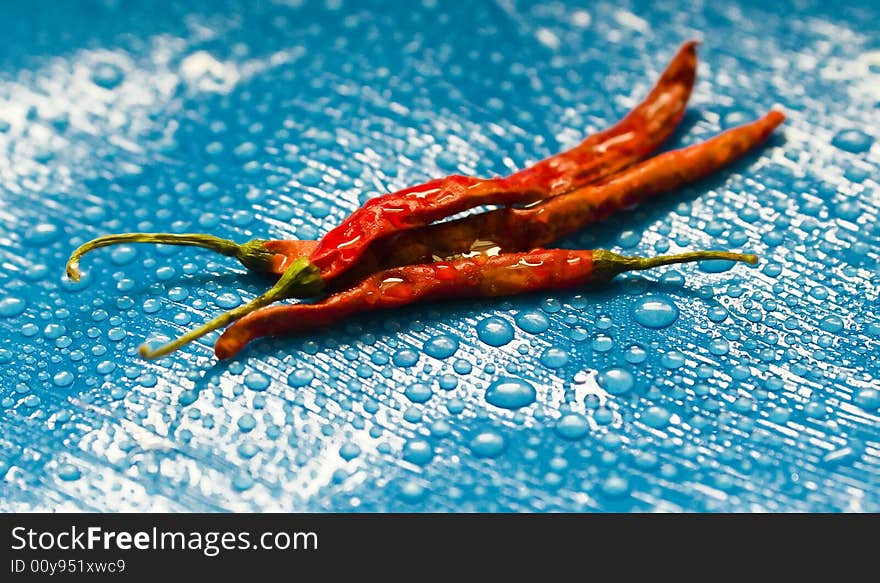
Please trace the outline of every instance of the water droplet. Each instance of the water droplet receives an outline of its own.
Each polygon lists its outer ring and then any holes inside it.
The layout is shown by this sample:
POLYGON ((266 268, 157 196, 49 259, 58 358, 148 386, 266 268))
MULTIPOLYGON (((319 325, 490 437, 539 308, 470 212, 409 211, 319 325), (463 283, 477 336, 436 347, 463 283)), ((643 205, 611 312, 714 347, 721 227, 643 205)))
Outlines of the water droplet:
POLYGON ((446 408, 451 414, 456 415, 462 412, 465 407, 465 403, 461 399, 455 398, 450 398, 446 403, 446 408))
POLYGON ((61 387, 65 387, 69 386, 74 383, 75 377, 71 372, 67 371, 60 371, 53 376, 53 382, 56 386, 61 387))
POLYGON ((197 401, 199 396, 199 392, 192 390, 184 390, 180 395, 178 399, 179 404, 183 407, 187 407, 197 401))
POLYGON ((845 200, 836 205, 833 210, 836 216, 845 220, 853 221, 863 214, 861 206, 858 201, 849 200, 845 200))
POLYGON ((648 328, 658 329, 670 326, 678 317, 679 311, 675 304, 669 299, 663 296, 649 295, 636 302, 632 309, 632 316, 636 322, 648 328))
POLYGON ((392 361, 395 366, 406 368, 414 366, 418 362, 419 354, 415 351, 411 349, 401 349, 393 355, 392 361))
POLYGON ((826 332, 831 333, 835 333, 840 332, 843 328, 844 323, 842 319, 835 315, 829 315, 820 321, 819 325, 820 329, 826 332))
POLYGON ((720 356, 729 353, 729 344, 726 339, 721 338, 717 338, 712 340, 709 344, 708 348, 710 353, 720 356))
POLYGON ((472 370, 472 364, 466 360, 462 359, 457 359, 453 366, 453 370, 457 373, 463 375, 469 374, 472 370))
POLYGON ((113 63, 97 63, 92 71, 91 80, 95 84, 106 89, 111 90, 118 86, 124 78, 124 72, 121 67, 113 63))
POLYGON ((602 492, 607 496, 613 498, 619 498, 624 496, 629 490, 629 485, 628 480, 620 476, 614 475, 608 477, 601 485, 602 492))
POLYGON ((629 346, 624 354, 624 359, 631 364, 637 364, 645 361, 647 357, 647 351, 641 346, 637 344, 634 344, 629 346))
POLYGON ((571 413, 562 416, 556 423, 555 431, 561 437, 567 440, 573 441, 581 439, 587 435, 589 431, 589 422, 582 414, 571 413))
POLYGON ((476 457, 483 458, 494 458, 500 455, 506 447, 506 440, 502 435, 493 431, 484 431, 472 438, 469 445, 472 452, 476 457))
POLYGON ((660 282, 666 285, 675 286, 682 286, 685 282, 685 278, 683 274, 676 270, 671 270, 664 273, 660 278, 660 282))
POLYGON ((404 444, 403 451, 403 459, 411 463, 422 466, 427 464, 434 458, 434 452, 430 443, 423 439, 416 438, 408 441, 404 444))
POLYGON ((181 287, 172 287, 168 292, 168 296, 170 300, 177 301, 182 301, 186 299, 189 295, 188 289, 181 287))
POLYGON ((727 310, 722 306, 712 306, 708 311, 707 316, 712 322, 719 323, 727 319, 729 314, 727 310))
POLYGON ((404 412, 403 418, 406 421, 413 424, 421 422, 423 417, 422 412, 420 408, 413 406, 409 406, 404 412))
POLYGON ((117 342, 123 339, 126 335, 125 329, 120 328, 116 327, 108 330, 107 334, 107 338, 112 341, 117 342))
POLYGON ((242 304, 242 299, 238 294, 231 292, 225 292, 220 294, 214 299, 214 303, 219 307, 227 310, 237 307, 242 304))
POLYGON ((599 334, 593 339, 592 344, 592 349, 597 352, 601 352, 602 353, 610 351, 614 346, 614 342, 612 338, 604 334, 599 334))
POLYGON ((619 236, 618 240, 620 247, 625 248, 631 248, 637 246, 641 239, 641 232, 633 230, 627 230, 622 232, 619 236))
POLYGON ((440 376, 438 380, 438 383, 441 389, 446 390, 451 390, 455 388, 458 384, 458 379, 455 375, 447 373, 440 376))
POLYGON ((880 390, 869 388, 862 388, 854 395, 854 402, 863 409, 871 411, 880 408, 880 390))
POLYGON ((207 199, 212 197, 219 192, 219 188, 214 184, 210 182, 206 182, 201 184, 197 187, 196 192, 199 197, 207 199))
POLYGON ((481 341, 491 346, 499 347, 508 344, 514 337, 514 329, 512 325, 504 319, 496 316, 490 316, 480 321, 476 327, 477 335, 481 341))
POLYGON ((459 343, 457 339, 451 336, 443 334, 433 337, 424 343, 423 350, 427 355, 437 359, 445 359, 455 354, 459 347, 459 343))
POLYGON ((485 398, 487 402, 497 407, 514 410, 527 406, 535 402, 537 393, 533 385, 521 379, 511 378, 502 378, 492 383, 486 391, 485 398))
POLYGON ((8 296, 0 299, 0 317, 12 317, 20 315, 26 309, 26 302, 20 298, 8 296))
POLYGON ((239 444, 237 451, 239 456, 244 459, 250 459, 254 457, 260 450, 256 445, 252 443, 247 442, 239 444))
POLYGON ((873 143, 873 137, 863 131, 856 129, 847 129, 839 132, 832 139, 832 145, 851 153, 863 153, 869 151, 873 143))
POLYGON ((237 424, 241 432, 246 433, 252 431, 256 426, 257 422, 253 415, 249 414, 243 414, 238 420, 237 424))
POLYGON ((415 383, 410 385, 405 389, 404 394, 412 403, 423 403, 428 401, 433 395, 433 391, 428 385, 421 383, 415 383))
POLYGON ((245 470, 239 470, 234 475, 231 481, 231 484, 234 490, 241 492, 246 491, 253 487, 254 483, 253 477, 245 470))
POLYGON ((642 415, 642 421, 650 427, 657 429, 664 427, 668 424, 671 417, 671 413, 663 407, 657 406, 651 406, 642 415))
POLYGON ((634 380, 632 374, 627 370, 620 368, 611 368, 599 374, 597 378, 598 384, 608 392, 613 395, 619 395, 628 392, 634 386, 634 380))
POLYGON ((59 478, 64 481, 74 481, 80 479, 81 475, 79 468, 74 465, 67 463, 59 464, 57 472, 59 478))
POLYGON ((405 501, 411 503, 417 502, 424 498, 428 491, 422 484, 413 480, 408 480, 401 484, 400 491, 400 497, 405 501))
POLYGON ((59 228, 55 225, 50 223, 40 223, 27 230, 24 234, 24 238, 30 245, 45 245, 54 242, 58 237, 61 232, 59 228))
POLYGON ((544 351, 540 358, 541 363, 548 368, 554 369, 564 367, 569 361, 569 356, 567 352, 559 348, 551 347, 544 351))
POLYGON ((361 453, 361 449, 356 443, 347 442, 340 447, 339 454, 342 459, 349 461, 357 457, 361 453))
POLYGON ((532 311, 523 311, 518 313, 515 318, 516 325, 522 330, 530 334, 539 334, 544 332, 549 329, 550 321, 543 312, 531 310, 532 311))
POLYGON ((252 390, 257 391, 265 391, 268 387, 270 383, 270 379, 261 373, 257 372, 253 372, 245 376, 244 383, 245 385, 252 390))
POLYGON ((661 364, 668 369, 676 369, 681 367, 686 363, 686 358, 684 354, 675 350, 670 350, 663 355, 661 359, 661 364))
POLYGON ((776 407, 769 413, 768 417, 771 422, 779 424, 783 424, 787 422, 790 417, 790 412, 788 409, 781 407, 776 407))
POLYGON ((711 260, 700 261, 698 265, 698 269, 706 273, 722 273, 731 270, 737 262, 728 260, 713 259, 711 260))
POLYGON ((121 245, 113 248, 110 253, 111 262, 117 265, 124 265, 130 263, 137 255, 137 251, 134 246, 128 245, 121 245))
POLYGON ((297 369, 288 376, 287 382, 289 386, 297 388, 309 385, 314 378, 314 372, 308 369, 297 369))

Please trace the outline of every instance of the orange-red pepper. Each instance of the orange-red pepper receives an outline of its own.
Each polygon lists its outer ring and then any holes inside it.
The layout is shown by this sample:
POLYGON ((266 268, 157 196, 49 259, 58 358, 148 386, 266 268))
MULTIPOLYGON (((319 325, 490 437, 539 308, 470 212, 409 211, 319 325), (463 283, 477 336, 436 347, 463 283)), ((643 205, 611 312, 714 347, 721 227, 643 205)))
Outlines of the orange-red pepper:
POLYGON ((674 130, 683 116, 696 76, 696 40, 683 44, 648 96, 615 126, 590 136, 573 149, 554 156, 510 176, 485 179, 456 175, 431 181, 371 200, 323 238, 317 248, 308 242, 285 240, 266 241, 257 239, 241 244, 209 235, 199 234, 130 233, 104 236, 85 243, 72 253, 67 268, 68 277, 79 279, 78 263, 82 255, 97 248, 124 243, 157 243, 204 247, 237 259, 248 268, 256 271, 280 274, 286 270, 290 262, 304 255, 307 249, 314 264, 320 266, 323 278, 329 281, 353 266, 373 241, 400 231, 411 229, 480 205, 525 203, 554 196, 605 177, 632 164, 656 149, 674 130))
MULTIPOLYGON (((596 183, 590 184, 526 208, 507 207, 451 221, 434 224, 420 229, 404 231, 376 241, 348 275, 330 285, 335 289, 341 288, 378 269, 448 258, 461 254, 492 249, 496 252, 524 251, 549 244, 611 214, 658 194, 670 191, 710 175, 733 162, 765 140, 784 119, 784 114, 772 110, 759 120, 731 129, 704 142, 655 156, 596 183)), ((311 254, 312 262, 318 241, 271 241, 265 243, 267 248, 286 258, 275 266, 281 273, 289 262, 311 254)))
POLYGON ((351 288, 332 295, 319 302, 269 306, 249 313, 227 328, 214 345, 217 358, 224 359, 234 356, 250 341, 259 337, 300 333, 328 326, 358 312, 396 307, 422 301, 453 298, 505 296, 539 290, 560 289, 605 281, 624 271, 642 270, 668 264, 713 259, 756 262, 757 256, 715 251, 705 251, 650 258, 626 257, 602 250, 584 251, 538 249, 525 253, 510 253, 493 256, 482 255, 469 258, 400 267, 373 274, 351 288))

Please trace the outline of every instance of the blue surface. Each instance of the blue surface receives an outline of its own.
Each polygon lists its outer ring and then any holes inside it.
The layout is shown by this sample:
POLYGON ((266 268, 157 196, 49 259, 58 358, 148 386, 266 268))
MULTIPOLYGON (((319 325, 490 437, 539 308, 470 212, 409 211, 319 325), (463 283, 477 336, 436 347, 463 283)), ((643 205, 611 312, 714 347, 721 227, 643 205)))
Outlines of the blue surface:
POLYGON ((0 64, 0 510, 445 510, 878 511, 880 368, 878 364, 878 162, 880 158, 880 10, 876 3, 827 9, 818 2, 700 2, 476 3, 218 2, 37 2, 4 7, 0 64), (74 246, 97 235, 126 231, 203 231, 233 238, 316 238, 370 196, 450 173, 500 175, 573 145, 586 133, 608 126, 643 96, 681 41, 701 37, 699 80, 683 128, 668 146, 694 143, 778 106, 790 116, 782 132, 760 151, 721 175, 596 225, 564 244, 644 254, 711 247, 751 250, 762 255, 760 266, 694 265, 626 277, 601 290, 548 293, 492 301, 429 305, 357 318, 322 334, 257 342, 233 362, 216 364, 208 339, 157 362, 140 361, 135 350, 143 340, 173 336, 256 294, 267 285, 228 260, 193 250, 131 246, 97 252, 82 263, 87 275, 81 285, 63 281, 63 261, 74 246))

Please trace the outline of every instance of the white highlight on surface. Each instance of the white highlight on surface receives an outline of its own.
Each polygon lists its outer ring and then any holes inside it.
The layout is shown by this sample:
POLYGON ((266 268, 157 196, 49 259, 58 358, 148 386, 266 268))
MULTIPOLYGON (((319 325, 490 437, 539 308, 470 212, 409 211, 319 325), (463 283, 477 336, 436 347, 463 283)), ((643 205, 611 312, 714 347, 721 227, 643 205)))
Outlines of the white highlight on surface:
POLYGON ((560 40, 556 34, 547 28, 539 28, 536 32, 536 39, 544 45, 553 50, 557 50, 561 44, 560 40))
POLYGON ((616 22, 621 25, 641 33, 646 33, 650 31, 650 24, 644 19, 626 10, 619 10, 614 15, 616 22))
POLYGON ((179 69, 182 79, 190 86, 206 92, 229 93, 236 85, 241 77, 234 63, 226 63, 219 61, 206 51, 198 51, 183 59, 179 69))
POLYGON ((577 10, 572 13, 571 20, 574 25, 582 28, 586 28, 591 24, 592 20, 590 13, 585 10, 577 10))

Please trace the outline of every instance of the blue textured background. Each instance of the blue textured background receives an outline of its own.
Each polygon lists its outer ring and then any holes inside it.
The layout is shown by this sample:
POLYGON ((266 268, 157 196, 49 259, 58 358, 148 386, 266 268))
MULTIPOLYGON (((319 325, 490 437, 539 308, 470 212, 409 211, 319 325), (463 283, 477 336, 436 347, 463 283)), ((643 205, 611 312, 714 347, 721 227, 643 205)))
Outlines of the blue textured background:
POLYGON ((501 510, 878 511, 880 368, 878 364, 878 162, 880 158, 880 7, 808 2, 492 2, 139 2, 4 2, 0 39, 0 510, 501 510), (197 250, 132 246, 96 252, 82 263, 87 275, 79 285, 62 280, 64 259, 75 245, 100 234, 129 231, 203 231, 233 238, 316 238, 370 196, 450 173, 500 175, 561 150, 616 120, 643 96, 682 40, 701 37, 699 78, 687 117, 669 147, 693 143, 777 106, 790 118, 767 146, 723 174, 587 229, 566 244, 644 254, 711 247, 753 250, 763 257, 759 267, 684 266, 627 277, 599 290, 530 295, 507 300, 430 305, 362 317, 315 336, 260 341, 230 363, 216 364, 207 339, 158 362, 142 362, 135 353, 142 340, 173 336, 253 296, 267 285, 232 262, 197 250), (537 402, 512 412, 486 402, 488 385, 512 377, 537 388, 537 402), (658 310, 675 319, 664 329, 643 326, 658 322, 658 310))

